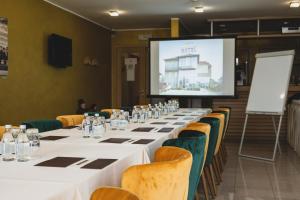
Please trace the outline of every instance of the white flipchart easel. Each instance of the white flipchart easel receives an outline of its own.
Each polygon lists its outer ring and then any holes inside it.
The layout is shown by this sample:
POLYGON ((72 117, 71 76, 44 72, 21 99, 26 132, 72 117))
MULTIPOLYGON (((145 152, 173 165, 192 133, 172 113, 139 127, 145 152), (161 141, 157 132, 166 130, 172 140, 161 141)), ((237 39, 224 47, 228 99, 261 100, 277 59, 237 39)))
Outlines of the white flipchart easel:
POLYGON ((293 63, 295 51, 291 50, 289 51, 284 51, 267 53, 257 54, 256 57, 256 62, 252 82, 247 105, 246 110, 246 114, 239 151, 240 156, 268 161, 275 161, 277 149, 281 152, 279 141, 280 130, 281 128, 282 118, 284 114, 289 84, 293 63), (272 118, 276 139, 272 158, 268 158, 260 157, 252 155, 248 155, 242 154, 242 149, 249 115, 270 115, 272 118), (276 122, 275 117, 279 116, 278 126, 276 126, 276 122))

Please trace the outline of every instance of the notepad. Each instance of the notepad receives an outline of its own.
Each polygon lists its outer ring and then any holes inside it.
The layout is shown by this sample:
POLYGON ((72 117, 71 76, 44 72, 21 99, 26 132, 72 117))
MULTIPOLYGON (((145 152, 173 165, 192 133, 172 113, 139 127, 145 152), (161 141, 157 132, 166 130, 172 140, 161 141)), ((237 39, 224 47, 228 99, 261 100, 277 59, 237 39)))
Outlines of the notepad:
POLYGON ((176 122, 172 125, 185 125, 187 123, 183 122, 176 122))
POLYGON ((61 139, 63 139, 68 137, 70 136, 46 136, 39 139, 42 140, 48 140, 55 141, 61 139))
POLYGON ((133 144, 148 144, 156 140, 152 139, 141 139, 139 140, 138 140, 132 143, 133 144))
POLYGON ((164 119, 168 120, 175 120, 179 119, 174 117, 171 117, 167 118, 164 119))
POLYGON ((128 138, 111 138, 107 139, 99 142, 102 143, 121 143, 131 140, 128 138))
POLYGON ((56 157, 54 158, 53 158, 37 164, 35 166, 53 167, 66 167, 75 163, 79 161, 84 159, 85 158, 77 157, 56 157))
POLYGON ((158 132, 164 132, 165 133, 170 132, 175 128, 163 128, 157 131, 158 132))
POLYGON ((116 159, 99 159, 95 160, 81 167, 81 168, 86 169, 102 169, 106 167, 116 161, 118 160, 116 159))
POLYGON ((164 125, 168 123, 169 122, 153 122, 150 124, 160 125, 164 125))
POLYGON ((137 128, 131 131, 135 132, 149 132, 155 128, 152 127, 139 127, 141 128, 137 128))

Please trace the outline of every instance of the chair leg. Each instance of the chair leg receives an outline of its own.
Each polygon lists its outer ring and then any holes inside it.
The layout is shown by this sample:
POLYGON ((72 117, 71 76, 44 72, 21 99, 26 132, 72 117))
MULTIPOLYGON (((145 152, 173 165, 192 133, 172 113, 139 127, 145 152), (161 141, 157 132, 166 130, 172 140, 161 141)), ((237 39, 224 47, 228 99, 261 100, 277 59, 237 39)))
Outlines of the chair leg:
POLYGON ((218 164, 216 157, 216 154, 213 159, 212 165, 215 173, 216 181, 217 184, 220 184, 222 180, 221 178, 221 174, 218 164))
POLYGON ((204 173, 202 173, 201 178, 202 185, 204 194, 205 200, 210 200, 209 195, 207 181, 205 176, 204 173))
POLYGON ((214 179, 215 176, 212 165, 211 163, 209 166, 209 173, 210 177, 209 178, 211 179, 212 185, 213 191, 214 189, 215 196, 217 196, 217 190, 215 178, 214 179))
POLYGON ((205 167, 204 174, 205 177, 207 181, 209 190, 212 197, 215 198, 216 196, 216 189, 214 183, 215 185, 214 180, 215 179, 211 177, 213 176, 211 176, 209 167, 205 167))
POLYGON ((216 157, 221 174, 224 170, 224 162, 220 153, 221 152, 217 153, 216 157))

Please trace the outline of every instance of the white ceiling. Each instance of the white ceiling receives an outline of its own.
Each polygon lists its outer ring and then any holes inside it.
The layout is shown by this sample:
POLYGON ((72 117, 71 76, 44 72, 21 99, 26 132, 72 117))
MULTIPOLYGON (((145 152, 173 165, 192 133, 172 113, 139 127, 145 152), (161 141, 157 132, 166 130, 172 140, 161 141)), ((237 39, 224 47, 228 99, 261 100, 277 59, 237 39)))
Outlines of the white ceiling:
POLYGON ((197 2, 193 2, 190 0, 46 0, 49 2, 71 11, 111 29, 128 29, 151 28, 165 28, 169 27, 169 22, 171 17, 179 17, 186 26, 193 31, 197 31, 198 24, 201 20, 221 18, 237 18, 260 17, 279 17, 300 16, 300 8, 290 9, 289 4, 291 0, 200 0, 197 2), (110 10, 120 10, 122 14, 118 17, 111 17, 106 13, 110 10), (194 13, 192 8, 196 6, 204 6, 206 12, 202 13, 194 13))

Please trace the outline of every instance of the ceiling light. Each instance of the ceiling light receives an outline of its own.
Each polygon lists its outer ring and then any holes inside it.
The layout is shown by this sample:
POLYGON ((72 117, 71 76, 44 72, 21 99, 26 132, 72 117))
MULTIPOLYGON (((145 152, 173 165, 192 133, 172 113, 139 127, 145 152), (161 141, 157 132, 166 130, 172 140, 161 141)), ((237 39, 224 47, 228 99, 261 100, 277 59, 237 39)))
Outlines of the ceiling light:
POLYGON ((300 1, 292 1, 290 4, 290 8, 299 8, 300 6, 300 1))
POLYGON ((204 8, 202 7, 195 7, 194 10, 196 13, 203 13, 204 12, 204 8))
POLYGON ((119 16, 119 11, 115 10, 112 10, 108 12, 109 15, 113 17, 119 16))

